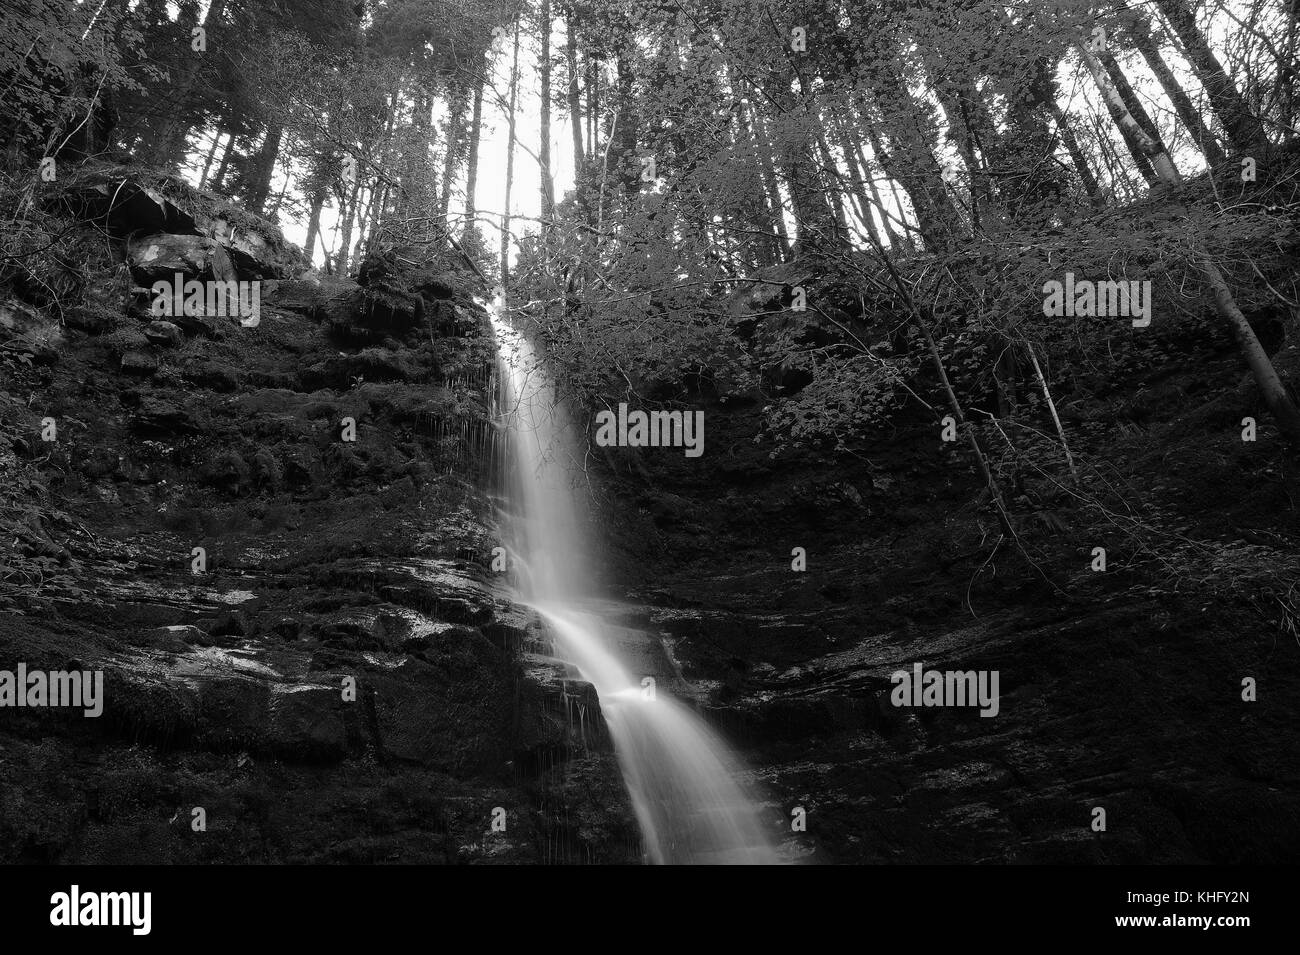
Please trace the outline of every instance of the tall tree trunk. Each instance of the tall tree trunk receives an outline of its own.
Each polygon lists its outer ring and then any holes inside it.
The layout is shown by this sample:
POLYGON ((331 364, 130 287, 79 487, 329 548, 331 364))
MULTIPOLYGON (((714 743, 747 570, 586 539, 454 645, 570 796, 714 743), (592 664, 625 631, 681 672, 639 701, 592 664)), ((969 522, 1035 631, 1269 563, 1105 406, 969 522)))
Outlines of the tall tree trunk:
POLYGON ((326 197, 326 189, 320 188, 311 197, 310 213, 307 233, 304 245, 309 261, 314 260, 314 248, 319 233, 321 214, 326 197))
POLYGON ((376 183, 368 212, 368 222, 366 228, 366 234, 372 238, 378 235, 384 220, 384 215, 391 191, 391 185, 385 181, 376 183))
POLYGON ((1152 138, 1163 152, 1168 152, 1154 120, 1147 112, 1136 92, 1128 80, 1122 68, 1110 53, 1104 51, 1098 57, 1115 87, 1128 111, 1141 127, 1152 138))
POLYGON ((771 224, 778 246, 780 258, 784 260, 790 257, 790 242, 784 218, 784 209, 779 190, 778 182, 773 164, 771 147, 761 127, 761 118, 751 104, 741 102, 739 114, 742 133, 751 139, 761 181, 767 197, 771 218, 771 224), (746 114, 746 109, 754 109, 752 127, 746 114))
POLYGON ((596 134, 597 125, 596 118, 599 108, 599 94, 597 86, 599 73, 596 61, 584 50, 583 52, 585 85, 587 102, 585 119, 586 125, 585 148, 585 154, 589 159, 595 156, 597 151, 596 134))
POLYGON ((590 59, 589 63, 591 76, 588 92, 587 117, 590 128, 589 144, 586 154, 594 159, 602 151, 601 138, 601 105, 603 70, 601 61, 590 59))
POLYGON ((566 58, 569 80, 567 91, 567 96, 571 130, 575 185, 581 177, 586 158, 584 153, 583 130, 583 121, 578 77, 577 34, 577 14, 571 5, 566 16, 566 58))
POLYGON ((1110 115, 1121 133, 1139 169, 1149 184, 1168 179, 1167 172, 1171 171, 1175 179, 1178 175, 1162 145, 1155 140, 1130 112, 1128 102, 1114 83, 1111 75, 1098 57, 1085 46, 1081 46, 1083 60, 1100 92, 1110 115), (1157 163, 1163 163, 1165 168, 1160 168, 1157 163))
POLYGON ((516 23, 513 44, 513 51, 509 95, 508 139, 504 206, 500 238, 500 281, 503 289, 509 284, 509 247, 511 224, 511 204, 514 173, 515 133, 515 118, 518 83, 518 62, 520 31, 516 23))
POLYGON ((218 127, 214 134, 212 144, 207 153, 205 160, 199 179, 198 188, 203 189, 220 143, 224 130, 218 127))
POLYGON ((973 88, 956 90, 956 83, 938 76, 938 82, 933 84, 933 88, 947 119, 949 138, 954 144, 961 159, 967 170, 970 191, 972 222, 978 230, 982 210, 990 207, 992 196, 986 166, 976 150, 976 136, 969 113, 970 97, 975 96, 973 88))
POLYGON ((454 184, 464 157, 464 142, 466 138, 466 113, 470 106, 468 92, 458 80, 453 85, 448 101, 449 118, 447 138, 436 222, 445 234, 449 229, 450 201, 454 184))
POLYGON ((1217 166, 1225 162, 1226 156, 1203 121, 1188 95, 1165 61, 1150 31, 1148 20, 1142 17, 1134 17, 1129 20, 1127 27, 1134 44, 1159 82, 1172 103, 1181 121, 1211 166, 1217 166))
MULTIPOLYGON (((874 177, 867 178, 868 186, 871 190, 885 227, 886 232, 895 242, 902 240, 899 247, 914 251, 916 247, 913 234, 907 227, 905 207, 898 183, 889 175, 886 154, 881 140, 873 124, 867 122, 867 132, 874 159, 886 176, 894 206, 898 211, 899 224, 904 228, 901 234, 895 234, 892 227, 890 214, 879 193, 874 177)), ((869 171, 870 167, 864 156, 863 169, 869 171)), ((844 122, 848 123, 847 116, 844 122)))
POLYGON ((486 80, 487 58, 485 53, 482 72, 483 78, 475 86, 469 135, 465 207, 465 219, 464 232, 477 228, 476 218, 477 214, 476 200, 482 115, 483 85, 486 80))
POLYGON ((1217 312, 1228 324, 1240 351, 1243 355, 1265 402, 1284 435, 1294 445, 1300 445, 1300 413, 1279 377, 1267 353, 1262 346, 1249 322, 1236 304, 1226 280, 1208 254, 1202 253, 1199 257, 1199 264, 1214 295, 1217 312))
POLYGON ((348 274, 349 259, 353 232, 353 220, 355 215, 361 185, 359 176, 351 189, 348 199, 340 211, 342 226, 341 240, 336 256, 335 270, 337 275, 344 276, 348 274))
POLYGON ((224 179, 228 169, 236 137, 236 133, 232 130, 227 141, 220 163, 209 188, 214 191, 222 189, 224 183, 224 179))
POLYGON ((890 178, 901 185, 908 196, 917 218, 917 227, 928 249, 943 249, 949 247, 962 232, 959 215, 948 194, 941 169, 924 134, 921 111, 899 75, 892 70, 886 70, 885 95, 902 106, 900 114, 890 117, 894 121, 886 126, 886 132, 895 148, 884 148, 868 117, 862 118, 873 140, 873 148, 890 178))
POLYGON ((615 126, 610 133, 611 146, 616 154, 625 194, 630 197, 640 193, 641 164, 637 151, 640 119, 634 95, 635 78, 632 69, 629 50, 621 46, 616 53, 616 77, 614 122, 615 126))
POLYGON ((827 187, 826 191, 835 217, 837 242, 841 245, 847 246, 849 242, 849 225, 843 201, 843 191, 839 170, 825 137, 823 129, 818 129, 816 140, 822 164, 822 178, 826 183, 827 187))
MULTIPOLYGON (((387 156, 392 143, 399 110, 403 81, 399 78, 398 85, 390 97, 385 97, 388 104, 387 117, 383 133, 375 149, 376 163, 383 169, 386 165, 387 156)), ((368 235, 375 236, 384 220, 387 205, 393 196, 394 182, 386 177, 382 183, 382 188, 378 202, 372 201, 369 212, 368 235)), ((428 165, 427 160, 428 134, 426 121, 426 128, 420 141, 426 178, 428 165)), ((394 205, 399 207, 403 202, 400 189, 394 205)), ((376 190, 381 188, 377 181, 376 190)), ((400 186, 406 186, 404 180, 400 186)))
MULTIPOLYGON (((872 208, 866 193, 866 182, 869 174, 865 167, 860 148, 851 142, 841 116, 832 118, 832 125, 836 132, 837 138, 845 157, 851 182, 849 192, 857 207, 858 213, 874 245, 883 245, 880 233, 876 224, 872 208)), ((892 235, 890 244, 897 246, 892 235)))
POLYGON ((258 155, 256 164, 252 172, 247 199, 250 208, 260 214, 269 195, 275 167, 283 137, 284 127, 277 123, 268 128, 258 155))
POLYGON ((1156 4, 1178 37, 1186 55, 1207 93, 1212 106, 1222 122, 1230 142, 1236 152, 1248 154, 1268 147, 1262 124, 1257 117, 1253 115, 1196 24, 1196 19, 1183 0, 1155 0, 1156 4))
POLYGON ((820 172, 821 161, 818 144, 820 125, 815 106, 812 85, 804 71, 802 62, 797 58, 790 58, 791 71, 799 89, 797 100, 793 99, 786 84, 770 85, 769 92, 775 102, 785 105, 783 134, 779 148, 782 170, 786 178, 796 225, 795 254, 816 251, 825 245, 836 246, 837 227, 832 197, 820 172))
POLYGON ((539 29, 541 41, 540 62, 540 90, 541 102, 539 130, 539 167, 543 218, 547 221, 547 230, 554 215, 555 197, 551 166, 551 79, 550 40, 552 20, 550 0, 541 0, 539 15, 539 29))
POLYGON ((1087 195, 1094 200, 1100 196, 1099 186, 1095 175, 1073 131, 1066 114, 1056 101, 1053 99, 1048 102, 1048 107, 1057 125, 1058 132, 1065 146, 1087 195))

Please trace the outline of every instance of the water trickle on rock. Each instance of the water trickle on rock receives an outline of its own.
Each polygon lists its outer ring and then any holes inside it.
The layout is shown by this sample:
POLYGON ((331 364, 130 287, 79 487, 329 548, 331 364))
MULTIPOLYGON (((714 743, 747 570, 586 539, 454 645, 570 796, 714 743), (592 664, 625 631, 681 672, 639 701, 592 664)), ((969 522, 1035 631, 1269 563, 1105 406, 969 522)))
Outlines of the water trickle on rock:
POLYGON ((521 601, 535 608, 554 636, 556 655, 574 667, 596 690, 644 840, 647 859, 653 863, 782 863, 773 838, 777 819, 767 825, 758 805, 737 779, 744 770, 723 740, 689 707, 659 688, 648 694, 625 642, 615 638, 618 628, 588 609, 595 592, 579 505, 587 489, 580 453, 582 432, 573 425, 532 345, 500 314, 499 304, 491 309, 501 380, 497 410, 505 424, 504 475, 506 505, 500 512, 513 578, 521 601))

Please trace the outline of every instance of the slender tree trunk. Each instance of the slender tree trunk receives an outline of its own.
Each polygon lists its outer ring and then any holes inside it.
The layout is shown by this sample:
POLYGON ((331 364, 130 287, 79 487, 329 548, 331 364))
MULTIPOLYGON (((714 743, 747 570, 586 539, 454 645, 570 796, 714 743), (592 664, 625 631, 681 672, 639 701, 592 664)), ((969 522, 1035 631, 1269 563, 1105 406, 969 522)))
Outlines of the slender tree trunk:
MULTIPOLYGON (((465 232, 476 229, 476 200, 481 132, 483 89, 483 80, 475 86, 469 137, 469 150, 467 162, 467 173, 465 207, 465 232)), ((486 78, 487 61, 484 55, 483 74, 486 78)))
POLYGON ((849 241, 849 225, 843 201, 843 191, 839 183, 839 171, 823 132, 820 128, 817 132, 817 144, 823 167, 822 179, 827 183, 827 192, 835 218, 838 243, 846 246, 849 241))
POLYGON ((1224 277, 1207 253, 1199 255, 1199 264, 1214 295, 1217 312, 1227 323, 1242 354, 1245 359, 1266 404, 1286 438, 1294 445, 1300 443, 1300 413, 1280 379, 1272 363, 1248 321, 1237 305, 1224 277))
POLYGON ((1262 125, 1249 109, 1232 81, 1228 76, 1197 25, 1195 17, 1183 0, 1154 0, 1156 4, 1178 37, 1188 59, 1205 89, 1212 105, 1222 122, 1230 143, 1237 152, 1246 153, 1267 148, 1268 144, 1262 125))
POLYGON ((982 210, 991 204, 992 197, 986 168, 976 151, 976 138, 970 124, 965 89, 960 92, 952 88, 957 84, 941 80, 933 86, 948 122, 949 136, 967 170, 970 191, 972 223, 978 232, 982 210))
POLYGON ((236 137, 233 129, 229 135, 227 142, 222 154, 222 158, 209 188, 214 191, 221 189, 223 185, 225 176, 228 169, 236 137))
POLYGON ((283 137, 284 127, 278 123, 269 127, 258 154, 257 162, 254 168, 249 187, 248 200, 249 207, 256 212, 261 212, 269 195, 275 167, 283 137))
POLYGON ((1128 80, 1122 68, 1110 53, 1103 52, 1098 57, 1112 81, 1126 108, 1139 125, 1156 143, 1163 152, 1168 152, 1154 120, 1147 112, 1136 92, 1128 80))
POLYGON ((577 34, 577 14, 571 6, 566 17, 566 60, 569 79, 567 94, 573 149, 573 159, 576 183, 581 177, 586 158, 584 153, 583 132, 583 121, 578 77, 577 34))
POLYGON ((373 237, 377 236, 385 218, 385 211, 391 191, 390 183, 386 182, 376 182, 375 189, 368 211, 368 223, 366 229, 367 236, 373 237))
MULTIPOLYGON (((851 182, 849 192, 857 208, 858 214, 874 245, 883 245, 880 233, 876 224, 872 208, 866 193, 866 180, 868 174, 864 167, 860 150, 851 142, 841 117, 832 118, 832 125, 836 132, 837 138, 845 157, 851 182)), ((891 245, 895 244, 891 236, 891 245)))
POLYGON ((515 137, 515 118, 518 83, 518 60, 520 32, 517 23, 514 35, 509 95, 509 124, 504 205, 500 238, 500 281, 503 288, 507 287, 509 280, 509 247, 511 224, 511 205, 514 171, 515 137))
POLYGON ((1100 59, 1085 46, 1080 46, 1083 59, 1097 86, 1112 117, 1141 168, 1143 159, 1147 167, 1143 171, 1149 182, 1180 182, 1180 177, 1162 144, 1146 131, 1130 111, 1126 102, 1100 59))
POLYGON ((198 188, 203 189, 220 143, 224 130, 218 128, 215 133, 212 144, 206 156, 204 164, 199 179, 198 188))
POLYGON ((470 107, 468 92, 462 84, 456 83, 453 87, 448 100, 449 118, 447 138, 438 205, 437 224, 447 234, 450 230, 449 222, 451 194, 464 157, 467 119, 466 114, 470 107))
MULTIPOLYGON (((388 154, 392 144, 400 105, 403 81, 399 78, 398 84, 390 98, 385 97, 389 105, 387 118, 382 136, 375 148, 376 162, 381 168, 385 167, 388 154)), ((381 183, 377 182, 375 187, 379 192, 379 201, 375 203, 372 199, 367 228, 367 234, 372 237, 378 234, 379 229, 384 220, 388 203, 393 196, 393 182, 387 178, 381 183)), ((427 126, 420 140, 422 154, 427 153, 428 136, 427 126)), ((423 165, 422 182, 427 178, 427 159, 423 165)), ((394 206, 402 205, 400 189, 394 206)), ((402 187, 406 186, 403 175, 402 187)))
POLYGON ((540 64, 540 91, 541 101, 539 129, 540 144, 538 155, 543 218, 549 223, 553 217, 555 204, 554 185, 551 167, 551 79, 550 40, 552 20, 550 0, 541 0, 539 15, 539 29, 541 41, 540 64))
POLYGON ((641 167, 637 152, 640 118, 634 96, 634 79, 628 49, 620 48, 616 54, 616 84, 614 94, 615 110, 614 127, 610 132, 610 142, 616 154, 625 195, 631 197, 639 194, 641 167))
POLYGON ((319 189, 312 195, 308 228, 304 248, 310 260, 314 260, 314 247, 316 243, 320 227, 321 214, 326 196, 325 189, 319 189))
POLYGON ((1221 165, 1227 158, 1193 104, 1190 98, 1161 55, 1159 48, 1150 32, 1149 24, 1143 17, 1134 17, 1129 21, 1128 31, 1136 47, 1159 82, 1172 103, 1181 121, 1211 166, 1221 165))
POLYGON ((342 235, 336 258, 336 274, 345 277, 348 273, 349 259, 353 230, 353 223, 360 190, 360 176, 353 185, 347 201, 340 212, 342 223, 342 235))
POLYGON ((599 107, 599 96, 597 86, 599 73, 597 62, 584 50, 583 55, 585 69, 584 73, 587 102, 585 119, 586 125, 586 136, 585 155, 589 158, 594 157, 597 151, 596 134, 596 117, 599 107))
POLYGON ((1071 451, 1068 442, 1046 379, 1038 361, 1033 343, 1025 342, 1025 348, 1027 352, 1062 445, 1063 450, 1072 481, 1077 486, 1079 482, 1079 478, 1071 451))
MULTIPOLYGON (((963 231, 958 213, 949 196, 942 172, 924 130, 928 125, 924 112, 893 65, 888 63, 880 72, 880 94, 884 102, 899 104, 901 108, 886 132, 897 149, 885 149, 877 153, 891 178, 902 185, 909 197, 918 221, 918 228, 927 246, 932 249, 948 248, 963 231)), ((869 130, 871 123, 864 117, 869 130)))
POLYGON ((784 218, 784 208, 772 159, 771 147, 763 131, 757 110, 747 103, 742 103, 739 112, 742 129, 752 140, 760 178, 766 194, 771 216, 771 223, 782 260, 790 258, 790 242, 784 218), (746 114, 746 109, 754 109, 752 127, 746 114))
POLYGON ((601 142, 602 130, 602 94, 602 87, 605 75, 602 61, 592 61, 592 80, 589 93, 588 116, 592 126, 591 145, 588 153, 593 159, 605 149, 601 142))
MULTIPOLYGON (((373 184, 366 192, 365 203, 361 202, 362 194, 358 194, 358 214, 356 218, 356 225, 357 235, 354 248, 366 248, 368 253, 370 244, 374 234, 370 227, 383 182, 377 177, 373 184)), ((363 258, 357 258, 358 263, 363 258)))
MULTIPOLYGON (((853 113, 847 112, 841 119, 845 136, 853 142, 855 149, 855 155, 863 175, 863 180, 869 192, 882 224, 885 235, 889 238, 891 246, 898 249, 913 249, 911 237, 905 230, 901 236, 894 230, 889 209, 885 204, 876 182, 872 165, 866 158, 860 139, 856 138, 849 118, 853 113)), ((901 217, 903 208, 903 203, 896 184, 890 179, 889 184, 892 197, 901 217)), ((869 129, 869 139, 872 145, 874 158, 879 162, 881 147, 873 129, 869 129)))
MULTIPOLYGON (((413 83, 410 91, 411 105, 411 119, 397 134, 401 189, 395 200, 395 212, 398 217, 411 217, 414 210, 423 210, 425 214, 435 214, 437 207, 437 196, 433 185, 434 175, 431 156, 435 135, 432 123, 432 106, 430 93, 419 82, 413 83)), ((385 143, 399 125, 405 95, 405 76, 399 76, 396 86, 388 100, 389 107, 385 135, 385 143)))
POLYGON ((1090 198, 1096 199, 1101 195, 1097 179, 1074 133, 1067 116, 1055 99, 1049 101, 1048 107, 1056 123, 1061 139, 1065 146, 1087 194, 1090 198))
POLYGON ((1094 132, 1102 163, 1104 165, 1113 190, 1123 183, 1130 194, 1134 196, 1141 195, 1141 190, 1135 186, 1129 173, 1124 166, 1112 144, 1103 122, 1099 117, 1093 117, 1094 132))

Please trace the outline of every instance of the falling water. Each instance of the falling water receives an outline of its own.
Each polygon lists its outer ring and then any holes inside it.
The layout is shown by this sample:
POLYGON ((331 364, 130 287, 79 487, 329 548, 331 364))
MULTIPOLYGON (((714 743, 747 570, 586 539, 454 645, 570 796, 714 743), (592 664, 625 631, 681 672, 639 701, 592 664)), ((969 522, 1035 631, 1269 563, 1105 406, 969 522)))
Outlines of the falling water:
POLYGON ((585 484, 585 473, 576 455, 582 444, 531 345, 492 308, 502 376, 502 409, 508 424, 507 483, 511 510, 503 514, 521 599, 535 608, 554 635, 556 653, 595 687, 645 842, 648 859, 654 863, 776 863, 781 861, 760 819, 757 807, 736 779, 743 769, 724 743, 689 707, 671 698, 661 687, 650 693, 642 682, 646 674, 630 669, 627 650, 612 637, 615 629, 595 613, 583 612, 594 591, 577 503, 585 484))

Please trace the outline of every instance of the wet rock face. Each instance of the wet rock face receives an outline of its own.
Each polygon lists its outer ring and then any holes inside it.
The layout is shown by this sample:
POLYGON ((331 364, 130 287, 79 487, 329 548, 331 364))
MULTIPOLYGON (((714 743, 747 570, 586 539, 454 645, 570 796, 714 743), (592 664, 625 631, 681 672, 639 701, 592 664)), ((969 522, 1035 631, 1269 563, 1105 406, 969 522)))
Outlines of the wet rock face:
MULTIPOLYGON (((1032 567, 981 535, 978 475, 934 453, 934 430, 901 424, 848 463, 804 456, 771 462, 752 409, 709 405, 710 446, 728 449, 689 466, 678 454, 615 459, 599 475, 611 502, 602 522, 612 540, 607 561, 634 606, 628 616, 661 636, 709 715, 740 749, 786 817, 798 806, 807 811, 807 831, 787 835, 787 845, 819 861, 865 863, 1281 863, 1300 853, 1300 753, 1293 743, 1300 689, 1296 642, 1276 639, 1276 622, 1239 599, 1168 587, 1163 564, 1153 575, 1091 573, 1083 541, 1112 539, 1093 511, 1061 509, 1063 529, 1019 525, 1039 563, 1032 567), (999 708, 994 717, 967 706, 897 706, 893 675, 917 664, 942 672, 999 673, 999 708), (1243 701, 1243 678, 1267 672, 1271 698, 1243 701), (1107 812, 1106 832, 1092 829, 1095 807, 1107 812), (806 550, 804 569, 792 567, 795 547, 806 550)), ((1130 487, 1160 485, 1159 501, 1206 538, 1218 538, 1224 518, 1244 526, 1278 527, 1277 515, 1290 512, 1294 481, 1241 485, 1242 475, 1277 466, 1237 450, 1234 373, 1190 364, 1167 373, 1173 381, 1158 392, 1137 379, 1099 383, 1112 409, 1102 420, 1097 399, 1071 402, 1095 415, 1071 440, 1114 465, 1130 487), (1151 458, 1114 452, 1116 419, 1142 406, 1151 458)))
MULTIPOLYGON (((491 448, 488 416, 492 348, 476 278, 454 261, 422 265, 439 280, 420 284, 400 273, 354 282, 266 265, 281 252, 264 236, 274 228, 231 218, 215 229, 212 210, 158 187, 110 178, 82 190, 86 214, 144 236, 121 248, 136 274, 95 280, 124 287, 177 268, 188 278, 233 274, 264 281, 261 320, 255 329, 218 316, 154 316, 105 301, 67 323, 51 364, 23 363, 0 386, 0 478, 12 493, 0 502, 0 535, 21 545, 0 571, 0 669, 84 667, 105 673, 104 715, 93 720, 50 709, 0 710, 0 862, 639 862, 635 825, 591 688, 547 661, 528 612, 509 603, 488 567, 496 537, 486 486, 491 448), (189 827, 194 807, 206 810, 207 833, 189 827), (57 424, 54 440, 41 440, 44 417, 57 424)), ((21 330, 48 317, 33 309, 21 330)))

